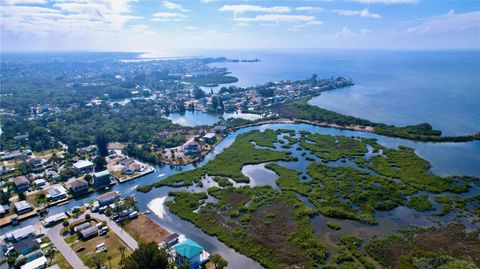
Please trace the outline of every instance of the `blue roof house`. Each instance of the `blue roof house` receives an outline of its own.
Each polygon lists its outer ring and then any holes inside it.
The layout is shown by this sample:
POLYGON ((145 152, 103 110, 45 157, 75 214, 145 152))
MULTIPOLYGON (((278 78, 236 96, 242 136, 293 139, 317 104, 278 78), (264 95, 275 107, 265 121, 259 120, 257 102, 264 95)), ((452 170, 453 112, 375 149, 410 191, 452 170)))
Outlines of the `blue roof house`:
POLYGON ((175 251, 177 255, 176 264, 180 265, 187 261, 190 262, 190 268, 200 268, 200 265, 208 261, 210 254, 204 250, 204 248, 192 240, 188 239, 174 246, 175 251))

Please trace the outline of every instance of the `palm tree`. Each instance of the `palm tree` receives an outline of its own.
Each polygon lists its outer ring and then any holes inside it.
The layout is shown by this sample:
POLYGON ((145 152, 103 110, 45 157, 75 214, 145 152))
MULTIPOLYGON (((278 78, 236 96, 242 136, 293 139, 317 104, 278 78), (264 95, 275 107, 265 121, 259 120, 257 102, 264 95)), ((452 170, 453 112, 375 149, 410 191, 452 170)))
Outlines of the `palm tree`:
POLYGON ((126 247, 124 245, 120 245, 119 247, 118 245, 118 249, 121 254, 121 259, 120 263, 122 264, 125 258, 125 253, 126 247))
POLYGON ((112 259, 111 255, 108 255, 107 260, 108 258, 109 264, 109 268, 112 269, 111 260, 112 259))

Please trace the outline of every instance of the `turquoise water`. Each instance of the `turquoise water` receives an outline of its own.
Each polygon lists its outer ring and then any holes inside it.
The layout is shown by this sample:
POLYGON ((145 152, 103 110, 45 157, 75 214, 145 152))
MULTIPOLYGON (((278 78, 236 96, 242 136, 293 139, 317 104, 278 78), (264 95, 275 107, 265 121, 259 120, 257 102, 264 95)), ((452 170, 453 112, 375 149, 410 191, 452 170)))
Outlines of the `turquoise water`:
POLYGON ((407 125, 427 122, 447 135, 462 135, 480 131, 480 51, 328 51, 307 51, 299 53, 227 52, 221 54, 231 58, 258 58, 262 61, 258 63, 218 63, 213 65, 226 67, 239 79, 238 86, 252 86, 270 81, 278 81, 284 79, 304 79, 315 73, 320 77, 341 76, 351 77, 356 84, 352 87, 325 93, 311 100, 311 104, 346 114, 390 124, 407 125))

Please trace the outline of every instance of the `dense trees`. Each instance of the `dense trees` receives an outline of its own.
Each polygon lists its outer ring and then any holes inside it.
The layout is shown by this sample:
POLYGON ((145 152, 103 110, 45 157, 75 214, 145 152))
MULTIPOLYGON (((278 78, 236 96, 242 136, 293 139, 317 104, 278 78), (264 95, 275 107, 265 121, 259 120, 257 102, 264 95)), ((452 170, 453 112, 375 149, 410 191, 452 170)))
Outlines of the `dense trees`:
POLYGON ((168 256, 165 250, 160 250, 155 242, 151 242, 146 244, 140 243, 138 248, 129 256, 125 258, 123 264, 122 268, 127 269, 164 269, 168 268, 168 256))
POLYGON ((95 138, 95 142, 97 146, 99 155, 104 157, 108 155, 108 146, 109 140, 107 135, 104 131, 100 130, 99 130, 96 135, 95 138))

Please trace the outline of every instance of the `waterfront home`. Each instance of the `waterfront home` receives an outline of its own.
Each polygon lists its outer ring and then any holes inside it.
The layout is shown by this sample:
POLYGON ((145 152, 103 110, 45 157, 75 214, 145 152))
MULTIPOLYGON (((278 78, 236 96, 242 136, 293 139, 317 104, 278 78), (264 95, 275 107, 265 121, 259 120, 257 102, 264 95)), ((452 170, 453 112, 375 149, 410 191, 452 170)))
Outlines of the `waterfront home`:
POLYGON ((30 186, 30 183, 28 179, 24 176, 18 176, 14 178, 12 180, 15 190, 19 192, 23 192, 28 190, 30 186))
POLYGON ((47 191, 47 200, 51 202, 61 200, 67 198, 67 194, 66 190, 63 186, 57 185, 55 186, 54 186, 47 191))
POLYGON ((21 228, 5 234, 6 238, 11 242, 16 242, 22 240, 31 236, 35 235, 35 227, 31 225, 28 225, 28 226, 21 228))
POLYGON ((201 147, 199 143, 193 141, 189 143, 185 145, 184 145, 183 149, 184 151, 184 155, 188 156, 195 155, 199 154, 201 150, 201 147))
POLYGON ((130 175, 135 173, 136 172, 141 171, 142 167, 140 164, 136 163, 130 163, 122 168, 121 171, 122 174, 130 175))
POLYGON ((42 225, 46 227, 48 227, 60 222, 68 218, 64 212, 63 212, 50 216, 41 221, 42 225))
POLYGON ((203 136, 203 141, 204 139, 205 143, 212 144, 216 143, 216 137, 215 133, 208 133, 203 136))
POLYGON ((27 263, 26 263, 19 268, 21 269, 41 269, 46 268, 47 262, 47 260, 45 256, 42 256, 38 258, 27 263))
POLYGON ((89 227, 80 231, 80 234, 81 238, 86 239, 97 236, 98 234, 98 230, 96 226, 93 226, 89 227))
POLYGON ((135 162, 135 160, 130 158, 127 158, 122 160, 121 159, 120 163, 122 166, 126 166, 131 164, 135 162))
POLYGON ((75 170, 77 173, 78 174, 82 174, 92 172, 94 167, 93 163, 87 160, 79 160, 72 165, 75 170))
POLYGON ((66 182, 65 185, 72 195, 80 195, 88 192, 89 185, 87 181, 81 178, 75 178, 77 179, 72 179, 66 182))
POLYGON ((115 202, 120 196, 118 192, 116 191, 111 191, 97 197, 97 200, 100 204, 102 206, 108 205, 115 202))
POLYGON ((97 172, 93 174, 93 185, 95 188, 99 188, 103 187, 108 186, 111 184, 111 175, 109 171, 108 170, 104 170, 104 171, 97 172))
POLYGON ((216 126, 211 130, 217 134, 222 134, 226 133, 227 129, 227 127, 223 126, 222 126, 218 125, 220 126, 216 126))
POLYGON ((175 245, 174 248, 176 256, 176 260, 177 266, 186 263, 184 262, 189 262, 191 268, 195 268, 204 263, 208 261, 210 254, 204 250, 204 248, 194 241, 190 239, 184 241, 175 245))
POLYGON ((17 202, 14 204, 15 210, 19 215, 22 214, 29 212, 33 210, 34 210, 33 206, 29 203, 24 200, 17 202))
POLYGON ((163 240, 161 244, 161 247, 170 247, 178 243, 179 241, 179 235, 177 233, 173 233, 163 240))

